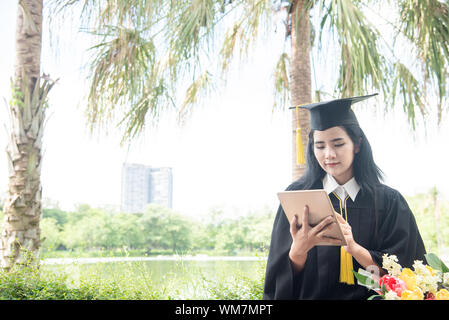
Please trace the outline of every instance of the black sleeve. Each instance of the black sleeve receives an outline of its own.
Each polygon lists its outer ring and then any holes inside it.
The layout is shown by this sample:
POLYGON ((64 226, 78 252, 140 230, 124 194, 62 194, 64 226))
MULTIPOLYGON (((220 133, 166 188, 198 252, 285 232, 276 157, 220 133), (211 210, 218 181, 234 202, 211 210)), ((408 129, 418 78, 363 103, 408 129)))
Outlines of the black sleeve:
POLYGON ((414 217, 406 201, 400 193, 392 189, 387 191, 381 196, 380 203, 382 208, 379 213, 379 225, 377 234, 378 246, 375 250, 369 250, 374 261, 380 266, 382 266, 382 256, 386 253, 389 255, 396 255, 398 259, 398 263, 403 267, 411 267, 416 259, 425 262, 425 249, 423 241, 421 237, 414 217))
POLYGON ((280 205, 274 221, 269 252, 267 263, 263 297, 264 300, 271 299, 295 299, 297 296, 301 274, 294 271, 289 256, 288 256, 292 240, 289 229, 290 227, 289 223, 281 206, 280 205))

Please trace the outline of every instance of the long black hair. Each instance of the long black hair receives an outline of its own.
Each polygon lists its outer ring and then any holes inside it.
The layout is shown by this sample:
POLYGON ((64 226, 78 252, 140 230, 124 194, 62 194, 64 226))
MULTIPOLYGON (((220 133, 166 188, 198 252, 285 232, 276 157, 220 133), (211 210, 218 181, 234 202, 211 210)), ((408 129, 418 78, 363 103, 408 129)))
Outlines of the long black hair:
MULTIPOLYGON (((353 142, 354 146, 359 146, 359 151, 354 155, 353 166, 353 172, 355 179, 359 185, 360 189, 363 194, 368 193, 375 197, 375 188, 383 179, 383 174, 380 168, 375 164, 372 153, 372 150, 368 140, 363 131, 358 125, 341 125, 353 142)), ((297 182, 304 189, 310 189, 315 182, 319 179, 321 179, 327 174, 321 167, 314 154, 314 130, 311 130, 309 134, 309 138, 306 155, 306 170, 302 177, 297 182)))
MULTIPOLYGON (((359 146, 359 152, 354 154, 353 165, 353 175, 360 187, 360 191, 361 195, 366 195, 373 199, 375 219, 374 236, 374 240, 377 246, 379 240, 377 236, 378 232, 379 206, 377 197, 376 186, 380 184, 383 179, 383 173, 380 168, 376 165, 374 161, 370 144, 362 129, 357 125, 345 125, 340 126, 345 130, 355 146, 359 146)), ((322 179, 326 174, 319 164, 314 154, 314 131, 310 130, 306 156, 306 170, 302 177, 293 183, 291 186, 300 186, 300 189, 306 190, 311 189, 318 179, 322 179)))

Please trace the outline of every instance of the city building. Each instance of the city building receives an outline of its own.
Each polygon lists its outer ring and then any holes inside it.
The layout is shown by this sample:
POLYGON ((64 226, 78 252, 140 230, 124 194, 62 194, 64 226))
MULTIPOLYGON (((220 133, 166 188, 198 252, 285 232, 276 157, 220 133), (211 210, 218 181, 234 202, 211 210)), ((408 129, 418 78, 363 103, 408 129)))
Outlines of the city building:
POLYGON ((172 168, 164 167, 157 168, 140 164, 136 164, 124 163, 122 167, 121 207, 122 212, 131 213, 143 212, 148 204, 153 203, 163 205, 169 208, 172 208, 173 195, 173 183, 172 168))

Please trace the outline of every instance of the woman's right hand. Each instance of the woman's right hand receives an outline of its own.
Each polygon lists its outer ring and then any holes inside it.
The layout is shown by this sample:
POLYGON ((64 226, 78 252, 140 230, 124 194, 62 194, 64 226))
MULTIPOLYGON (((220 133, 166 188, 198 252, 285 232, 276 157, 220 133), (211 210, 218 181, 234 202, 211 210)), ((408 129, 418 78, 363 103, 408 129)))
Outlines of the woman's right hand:
POLYGON ((324 233, 333 223, 337 223, 333 216, 329 216, 322 220, 319 224, 314 227, 311 227, 308 222, 309 212, 308 206, 305 206, 302 220, 302 224, 299 229, 297 225, 297 217, 294 216, 290 224, 290 231, 293 241, 290 249, 289 256, 296 270, 300 271, 303 269, 307 256, 308 251, 320 242, 324 241, 339 245, 342 242, 338 239, 335 239, 324 237, 324 233))

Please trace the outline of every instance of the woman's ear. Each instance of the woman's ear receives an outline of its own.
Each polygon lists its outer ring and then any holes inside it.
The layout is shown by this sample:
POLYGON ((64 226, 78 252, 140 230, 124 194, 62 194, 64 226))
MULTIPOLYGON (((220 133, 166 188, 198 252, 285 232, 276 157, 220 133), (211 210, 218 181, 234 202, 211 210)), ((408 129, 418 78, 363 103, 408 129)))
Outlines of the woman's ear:
POLYGON ((356 155, 360 150, 360 149, 362 142, 362 138, 360 138, 358 143, 359 144, 355 145, 354 151, 356 155))

